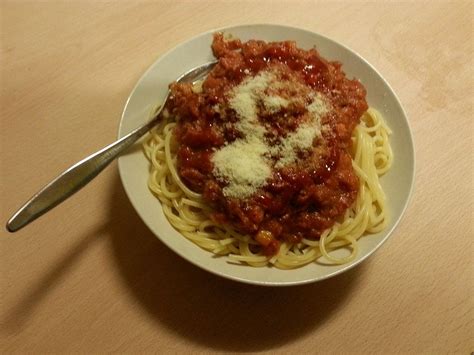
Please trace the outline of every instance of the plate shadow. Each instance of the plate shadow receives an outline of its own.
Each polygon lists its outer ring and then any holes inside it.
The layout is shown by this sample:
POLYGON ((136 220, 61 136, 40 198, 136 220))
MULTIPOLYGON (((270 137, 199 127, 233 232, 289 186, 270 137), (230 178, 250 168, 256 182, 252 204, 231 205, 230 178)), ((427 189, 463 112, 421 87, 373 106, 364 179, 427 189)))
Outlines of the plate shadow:
POLYGON ((317 332, 331 316, 343 308, 366 265, 358 266, 336 277, 309 285, 278 288, 247 285, 225 279, 202 270, 183 259, 161 243, 145 225, 132 207, 122 187, 118 174, 116 174, 110 195, 110 242, 117 266, 117 270, 130 293, 156 322, 192 342, 220 351, 259 351, 271 349, 292 342, 310 332, 317 332))

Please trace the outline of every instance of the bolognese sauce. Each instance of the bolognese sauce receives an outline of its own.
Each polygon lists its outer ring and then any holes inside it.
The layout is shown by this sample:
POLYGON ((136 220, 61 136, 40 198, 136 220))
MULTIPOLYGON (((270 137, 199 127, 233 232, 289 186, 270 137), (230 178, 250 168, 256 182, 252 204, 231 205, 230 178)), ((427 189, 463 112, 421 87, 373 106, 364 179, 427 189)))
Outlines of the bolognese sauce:
POLYGON ((177 145, 177 161, 178 173, 182 180, 191 190, 201 193, 203 198, 212 208, 211 219, 217 223, 231 226, 255 239, 265 255, 277 254, 281 242, 297 243, 303 238, 318 240, 323 231, 332 226, 356 200, 360 183, 353 169, 350 153, 352 132, 367 108, 366 92, 360 81, 347 79, 339 62, 326 60, 320 56, 316 49, 305 50, 298 48, 294 41, 270 42, 251 40, 245 42, 235 39, 225 39, 222 33, 214 34, 212 49, 218 62, 202 83, 193 84, 172 83, 170 87, 171 93, 166 109, 178 119, 174 134, 177 145))

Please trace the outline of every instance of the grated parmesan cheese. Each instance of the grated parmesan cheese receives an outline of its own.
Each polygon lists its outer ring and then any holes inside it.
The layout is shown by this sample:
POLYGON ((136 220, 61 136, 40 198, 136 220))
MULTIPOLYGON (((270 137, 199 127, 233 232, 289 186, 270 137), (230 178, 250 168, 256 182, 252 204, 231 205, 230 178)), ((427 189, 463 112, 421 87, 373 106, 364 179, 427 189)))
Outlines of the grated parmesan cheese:
POLYGON ((241 120, 256 122, 258 120, 257 111, 257 103, 264 94, 265 89, 268 87, 274 76, 271 72, 263 71, 256 76, 245 80, 231 91, 231 98, 229 102, 232 109, 234 109, 241 120))
POLYGON ((289 101, 285 99, 280 96, 268 96, 268 95, 264 97, 263 102, 265 107, 269 112, 274 113, 275 113, 279 111, 283 108, 285 108, 289 106, 289 101))
POLYGON ((310 122, 299 126, 296 131, 287 135, 284 139, 280 140, 280 144, 275 146, 272 151, 273 155, 281 156, 275 164, 275 168, 281 168, 293 163, 297 160, 297 152, 311 148, 316 137, 321 136, 320 128, 310 122))
POLYGON ((326 102, 326 101, 321 93, 315 93, 317 94, 313 97, 313 101, 307 108, 308 112, 310 112, 314 117, 318 118, 318 119, 330 111, 327 103, 326 102))
POLYGON ((263 155, 269 150, 265 143, 261 140, 255 137, 250 137, 246 139, 239 139, 217 151, 214 154, 212 159, 215 166, 214 174, 218 179, 226 181, 229 183, 223 190, 224 195, 229 197, 240 198, 248 197, 255 193, 258 188, 262 187, 271 175, 271 168, 263 155))
POLYGON ((235 110, 240 120, 235 126, 245 138, 238 139, 215 152, 212 158, 214 166, 213 174, 222 181, 229 182, 223 190, 225 196, 237 198, 247 198, 256 192, 258 188, 262 187, 271 175, 271 170, 269 162, 265 156, 268 152, 268 147, 263 139, 266 129, 258 122, 257 103, 258 98, 268 85, 272 76, 269 72, 264 72, 243 82, 232 90, 229 102, 231 108, 235 110))
POLYGON ((309 122, 301 124, 296 131, 289 134, 284 139, 280 140, 280 144, 275 147, 273 155, 279 155, 280 157, 274 166, 277 168, 281 168, 297 161, 297 151, 303 151, 311 148, 315 139, 321 137, 321 117, 330 111, 327 102, 320 93, 318 93, 312 97, 313 101, 307 108, 311 118, 309 122))
POLYGON ((265 136, 267 129, 258 119, 258 112, 261 107, 271 113, 275 113, 293 103, 302 103, 302 97, 298 96, 285 98, 277 94, 269 95, 267 92, 270 87, 288 89, 294 89, 302 84, 286 80, 278 80, 276 74, 269 70, 265 70, 254 77, 244 79, 242 83, 231 90, 229 96, 229 105, 236 113, 239 120, 234 127, 241 133, 243 138, 238 139, 216 151, 211 158, 214 165, 213 173, 219 180, 227 183, 223 190, 224 196, 242 199, 249 197, 256 193, 259 188, 263 187, 272 175, 272 168, 282 168, 297 161, 299 152, 311 149, 315 140, 321 136, 321 117, 328 113, 330 108, 324 96, 319 93, 311 93, 307 96, 313 100, 307 107, 307 119, 293 132, 279 138, 276 144, 270 145, 265 136))

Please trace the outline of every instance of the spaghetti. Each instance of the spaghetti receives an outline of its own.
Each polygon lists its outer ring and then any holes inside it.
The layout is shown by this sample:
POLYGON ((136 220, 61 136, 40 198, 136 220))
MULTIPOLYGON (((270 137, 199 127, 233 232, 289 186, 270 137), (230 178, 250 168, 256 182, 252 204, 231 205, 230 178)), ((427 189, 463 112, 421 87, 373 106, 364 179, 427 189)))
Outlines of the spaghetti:
POLYGON ((258 267, 265 266, 270 264, 282 269, 290 269, 300 267, 318 260, 322 257, 329 263, 338 264, 348 263, 356 257, 358 250, 358 240, 365 234, 376 233, 384 229, 387 223, 387 213, 384 193, 378 179, 390 169, 393 158, 389 140, 390 131, 379 112, 370 107, 362 116, 360 122, 353 131, 351 155, 353 168, 359 180, 359 187, 356 200, 337 221, 334 225, 323 232, 318 240, 303 238, 296 243, 283 242, 275 255, 265 255, 260 251, 255 252, 259 244, 251 236, 239 232, 230 226, 218 224, 209 217, 212 210, 199 194, 189 189, 182 181, 177 170, 177 145, 173 131, 177 123, 165 110, 161 124, 153 129, 144 144, 144 151, 151 164, 148 186, 160 201, 165 215, 173 227, 184 236, 202 248, 218 255, 228 255, 230 260, 258 267), (351 250, 350 256, 342 257, 333 256, 333 251, 345 247, 351 250))

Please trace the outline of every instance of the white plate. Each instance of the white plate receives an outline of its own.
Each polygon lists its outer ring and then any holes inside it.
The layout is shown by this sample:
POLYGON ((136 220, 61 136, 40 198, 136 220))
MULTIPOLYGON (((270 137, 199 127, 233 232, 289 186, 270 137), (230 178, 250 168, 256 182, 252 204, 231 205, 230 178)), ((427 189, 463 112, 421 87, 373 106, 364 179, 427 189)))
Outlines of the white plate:
POLYGON ((299 47, 307 49, 315 46, 324 58, 341 61, 348 78, 356 77, 364 84, 368 93, 367 98, 369 105, 377 109, 382 113, 393 132, 391 143, 394 154, 394 164, 390 171, 382 177, 381 182, 386 193, 390 217, 390 222, 386 229, 380 233, 363 237, 359 241, 360 251, 355 260, 348 264, 333 266, 314 263, 295 270, 281 270, 269 267, 257 268, 229 263, 227 257, 217 257, 206 251, 201 249, 172 228, 163 213, 158 199, 148 190, 147 183, 149 164, 141 149, 136 149, 120 158, 118 163, 121 178, 126 192, 132 204, 145 223, 159 239, 179 255, 196 265, 210 272, 231 279, 252 284, 281 286, 302 284, 320 280, 336 275, 355 266, 365 259, 384 243, 397 225, 406 208, 412 189, 414 178, 414 153, 413 142, 406 114, 392 89, 379 73, 366 61, 353 51, 342 45, 321 35, 305 30, 279 25, 247 25, 209 31, 193 38, 171 50, 156 61, 140 79, 131 94, 124 109, 119 129, 119 138, 146 121, 151 107, 162 101, 166 95, 168 84, 185 72, 214 58, 211 51, 212 34, 217 31, 228 32, 243 40, 258 39, 270 41, 295 40, 299 47))

